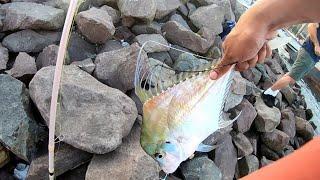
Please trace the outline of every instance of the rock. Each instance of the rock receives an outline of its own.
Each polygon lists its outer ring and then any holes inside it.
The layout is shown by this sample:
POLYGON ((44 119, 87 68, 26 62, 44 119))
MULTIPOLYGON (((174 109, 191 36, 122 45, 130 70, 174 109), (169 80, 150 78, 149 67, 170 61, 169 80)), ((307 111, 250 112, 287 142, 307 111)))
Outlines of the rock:
MULTIPOLYGON (((63 136, 62 141, 67 143, 77 148, 91 153, 102 154, 110 152, 116 149, 122 142, 122 138, 128 135, 133 124, 137 116, 137 111, 134 102, 124 94, 118 90, 109 87, 99 82, 94 78, 74 65, 63 67, 64 76, 62 76, 60 94, 61 100, 60 104, 64 104, 59 108, 60 115, 56 122, 61 128, 56 129, 56 136, 63 136)), ((45 67, 38 71, 32 80, 29 85, 31 97, 42 115, 48 125, 49 117, 50 102, 54 72, 54 67, 45 67)))
POLYGON ((257 157, 253 155, 249 155, 244 157, 238 161, 238 169, 240 177, 246 176, 247 175, 259 169, 259 161, 257 157))
POLYGON ((76 66, 90 74, 92 74, 95 68, 95 64, 93 62, 89 57, 88 59, 86 59, 82 61, 76 61, 71 64, 77 65, 76 66))
POLYGON ((170 21, 174 21, 179 23, 187 29, 191 31, 191 29, 186 21, 187 20, 184 20, 182 16, 178 14, 175 14, 170 17, 170 21))
POLYGON ((41 69, 43 67, 51 66, 55 66, 56 64, 57 56, 59 48, 59 46, 55 45, 49 45, 49 46, 43 49, 43 50, 38 56, 36 60, 36 63, 37 69, 41 69))
MULTIPOLYGON (((182 53, 179 57, 175 62, 173 66, 173 69, 177 71, 187 71, 193 70, 197 67, 206 67, 204 66, 210 63, 209 62, 203 59, 200 59, 188 53, 182 53)), ((202 68, 204 69, 206 68, 202 68)))
POLYGON ((294 113, 296 117, 299 117, 303 119, 307 119, 306 118, 305 110, 301 108, 296 108, 295 110, 294 108, 294 113))
POLYGON ((94 58, 96 54, 96 51, 95 46, 89 43, 82 38, 79 34, 75 33, 71 33, 70 39, 69 41, 68 52, 70 59, 71 62, 84 60, 85 59, 90 58, 94 58))
POLYGON ((122 180, 139 179, 159 179, 159 168, 155 160, 154 160, 148 155, 144 151, 141 147, 140 142, 140 127, 136 124, 135 124, 129 136, 125 138, 122 145, 116 150, 110 153, 103 155, 94 155, 94 156, 88 168, 86 175, 86 180, 92 180, 115 179, 119 179, 120 176, 122 180))
POLYGON ((288 145, 284 148, 284 155, 286 156, 294 152, 294 148, 292 146, 288 145))
POLYGON ((177 45, 173 45, 170 47, 172 47, 169 51, 170 56, 172 59, 174 63, 177 59, 178 59, 180 55, 184 53, 185 52, 180 52, 183 51, 191 53, 192 52, 187 49, 177 45), (174 50, 177 49, 179 50, 174 50), (177 51, 180 50, 182 51, 177 51))
POLYGON ((136 34, 136 35, 145 34, 161 34, 161 28, 160 24, 154 21, 153 22, 146 24, 138 24, 133 26, 132 28, 132 32, 136 34))
POLYGON ((211 4, 213 5, 199 7, 197 10, 192 13, 189 17, 193 24, 200 29, 203 27, 205 27, 211 30, 216 35, 220 34, 223 30, 222 23, 224 20, 224 15, 223 8, 220 7, 215 4, 211 4))
POLYGON ((151 80, 151 84, 156 84, 158 80, 159 81, 163 82, 164 84, 167 83, 172 84, 169 82, 172 82, 172 78, 175 74, 175 71, 173 70, 168 66, 162 62, 152 58, 149 58, 148 60, 150 65, 148 70, 152 70, 153 72, 153 77, 151 80))
POLYGON ((269 148, 265 144, 261 144, 260 151, 261 155, 266 157, 267 158, 274 161, 278 160, 280 158, 278 154, 269 148))
POLYGON ((102 53, 121 49, 125 46, 122 46, 121 42, 116 40, 108 40, 101 48, 100 52, 98 53, 102 53))
POLYGON ((233 82, 231 86, 231 90, 234 94, 243 95, 250 95, 254 93, 256 91, 257 87, 251 82, 250 82, 244 78, 243 78, 239 72, 235 72, 234 79, 233 77, 233 82))
POLYGON ((241 4, 241 2, 235 1, 234 5, 233 6, 233 10, 236 20, 237 21, 238 21, 240 17, 247 9, 244 5, 241 4))
POLYGON ((243 95, 236 94, 232 92, 230 92, 227 99, 226 100, 224 107, 224 111, 226 112, 233 108, 237 106, 241 103, 243 99, 243 95))
POLYGON ((143 115, 143 105, 138 96, 136 95, 134 90, 133 89, 130 93, 130 95, 131 99, 135 102, 138 112, 140 115, 143 115))
POLYGON ((115 39, 120 39, 126 42, 131 42, 135 37, 135 36, 128 27, 127 27, 123 25, 124 26, 118 26, 116 29, 115 36, 114 34, 115 39))
POLYGON ((278 61, 280 60, 271 58, 266 58, 265 63, 266 64, 268 65, 274 74, 283 76, 285 74, 279 62, 278 61))
POLYGON ((135 37, 135 41, 139 43, 141 47, 142 46, 147 42, 149 43, 147 43, 143 48, 147 53, 160 52, 165 51, 169 51, 169 49, 171 48, 167 47, 169 45, 167 41, 164 39, 162 35, 158 34, 142 34, 135 37), (152 42, 148 42, 149 41, 154 41, 159 43, 161 44, 159 44, 152 42), (167 45, 166 46, 162 46, 165 45, 167 45), (164 45, 159 45, 162 44, 164 45))
POLYGON ((217 143, 222 141, 226 135, 229 135, 232 130, 232 126, 230 125, 225 128, 221 129, 219 129, 206 138, 202 143, 209 145, 216 145, 217 143))
POLYGON ((295 118, 294 114, 291 109, 290 109, 286 108, 288 109, 283 109, 281 112, 282 119, 279 126, 279 129, 286 133, 290 138, 292 138, 296 135, 295 118))
POLYGON ((217 60, 221 57, 222 57, 222 54, 219 48, 215 46, 212 46, 208 51, 206 54, 206 57, 211 58, 217 60))
POLYGON ((33 156, 36 149, 36 143, 38 140, 38 134, 39 128, 31 113, 31 107, 29 95, 28 91, 23 83, 19 81, 8 75, 4 75, 0 74, 0 125, 0 142, 4 144, 8 149, 18 157, 24 160, 29 162, 33 156))
POLYGON ((317 125, 313 122, 315 121, 309 121, 309 122, 315 131, 317 129, 317 125))
POLYGON ((137 1, 127 0, 119 0, 118 3, 118 7, 121 12, 121 15, 124 17, 131 17, 140 19, 151 22, 154 18, 156 13, 157 8, 156 1, 154 0, 141 0, 137 1))
POLYGON ((57 44, 60 40, 60 33, 54 32, 49 32, 42 31, 36 32, 32 30, 24 30, 22 31, 16 32, 9 35, 4 38, 2 44, 12 52, 23 52, 32 53, 30 52, 36 53, 41 51, 46 47, 52 44, 57 44))
POLYGON ((0 168, 1 168, 7 164, 10 160, 10 156, 8 151, 0 144, 0 168))
POLYGON ((237 152, 238 156, 238 157, 242 157, 250 155, 253 151, 253 148, 250 142, 246 136, 244 134, 240 133, 234 133, 232 136, 233 141, 236 147, 237 147, 238 153, 237 152))
POLYGON ((37 70, 35 59, 27 54, 28 53, 20 52, 16 58, 12 68, 7 73, 12 76, 16 78, 20 78, 24 76, 28 76, 36 74, 37 70))
POLYGON ((251 103, 246 99, 243 99, 241 103, 235 108, 240 114, 241 111, 241 114, 238 118, 233 124, 234 129, 235 129, 239 132, 243 133, 248 131, 257 115, 257 113, 255 109, 251 103))
POLYGON ((161 19, 165 17, 165 16, 169 14, 173 11, 177 9, 182 3, 181 4, 180 0, 156 0, 156 12, 155 19, 161 19))
POLYGON ((57 179, 61 179, 74 180, 80 180, 80 179, 84 180, 86 175, 87 168, 89 164, 90 163, 86 163, 86 164, 81 165, 78 167, 74 169, 70 170, 63 174, 57 177, 57 179))
POLYGON ((16 2, 14 3, 9 3, 5 4, 0 7, 0 12, 5 14, 3 21, 3 31, 30 29, 55 30, 62 28, 63 24, 64 24, 65 14, 63 10, 35 3, 25 2, 16 2))
POLYGON ((242 72, 243 73, 241 73, 244 78, 252 82, 254 82, 254 83, 256 86, 259 82, 261 78, 262 74, 260 71, 255 68, 251 68, 247 70, 242 72))
POLYGON ((257 111, 257 116, 255 120, 255 126, 258 132, 271 132, 280 124, 281 114, 280 110, 275 107, 273 107, 271 108, 264 104, 264 103, 260 96, 258 96, 257 98, 256 96, 256 101, 254 105, 257 111))
POLYGON ((8 49, 2 46, 2 44, 0 44, 0 71, 3 70, 5 70, 7 65, 8 59, 9 61, 9 56, 8 49))
MULTIPOLYGON (((55 155, 55 175, 58 176, 87 162, 91 160, 92 156, 92 155, 86 152, 82 151, 64 143, 61 143, 56 150, 55 155)), ((48 154, 45 154, 33 160, 30 166, 27 178, 29 180, 47 179, 49 175, 48 172, 48 154)))
POLYGON ((171 58, 169 53, 165 51, 161 52, 150 53, 147 55, 151 58, 156 59, 160 61, 165 63, 166 64, 171 67, 172 65, 173 67, 173 62, 171 58))
POLYGON ((232 138, 230 135, 226 135, 223 140, 218 143, 218 146, 215 151, 215 156, 214 161, 217 166, 218 166, 222 173, 222 179, 225 180, 232 180, 234 176, 237 162, 237 153, 235 148, 232 143, 232 138))
POLYGON ((263 156, 260 161, 260 166, 263 167, 268 165, 272 163, 273 162, 275 161, 273 161, 268 159, 264 156, 263 156))
POLYGON ((214 37, 211 33, 207 28, 202 29, 202 31, 198 34, 191 31, 185 28, 185 27, 178 23, 174 21, 168 21, 167 23, 162 26, 162 30, 164 31, 166 39, 174 44, 181 46, 196 52, 202 53, 206 53, 208 50, 212 45, 214 41, 214 37))
POLYGON ((136 20, 132 17, 123 17, 121 20, 121 24, 125 27, 131 27, 135 24, 136 20))
POLYGON ((215 164, 214 162, 207 157, 205 156, 199 156, 185 162, 181 164, 181 171, 184 178, 185 179, 200 179, 221 180, 222 178, 222 174, 220 170, 215 164))
MULTIPOLYGON (((306 109, 305 113, 306 115, 306 120, 308 120, 308 121, 312 119, 313 117, 313 113, 311 109, 306 109)), ((1 48, 0 50, 0 58, 1 56, 1 48)), ((0 69, 1 69, 1 68, 0 67, 0 69)))
POLYGON ((181 14, 187 17, 189 12, 188 8, 187 8, 186 4, 183 3, 179 6, 178 10, 181 14))
POLYGON ((272 132, 266 132, 262 134, 261 138, 262 142, 268 146, 271 149, 275 151, 279 151, 283 150, 286 145, 288 145, 290 137, 288 135, 281 131, 277 129, 276 129, 272 132))
POLYGON ((286 87, 282 89, 281 88, 281 92, 289 104, 289 105, 293 105, 291 104, 297 99, 297 95, 291 87, 288 86, 286 87))
POLYGON ((253 150, 253 154, 257 156, 258 154, 258 144, 259 136, 257 134, 250 132, 252 133, 246 133, 246 136, 250 142, 252 146, 253 150))
POLYGON ((113 24, 113 20, 111 16, 109 16, 108 12, 104 10, 95 8, 96 7, 93 7, 89 9, 89 10, 81 12, 76 16, 76 20, 75 20, 78 26, 79 31, 91 42, 94 43, 102 44, 106 42, 107 40, 111 39, 115 32, 115 28, 113 24), (88 28, 88 27, 92 27, 93 28, 88 28))
POLYGON ((304 140, 308 141, 312 139, 314 135, 314 132, 313 128, 309 122, 304 119, 300 118, 301 117, 296 117, 295 122, 297 135, 298 133, 304 140))
POLYGON ((186 4, 189 10, 188 16, 191 16, 189 15, 193 14, 193 12, 197 10, 197 8, 193 3, 189 2, 186 3, 188 4, 186 4))
MULTIPOLYGON (((110 86, 121 90, 125 92, 126 91, 134 88, 134 76, 136 68, 136 64, 137 58, 140 48, 136 42, 130 46, 123 48, 119 50, 107 52, 99 54, 94 61, 96 65, 93 75, 102 82, 110 86)), ((142 62, 146 62, 147 56, 143 50, 141 58, 143 58, 142 62)))
POLYGON ((115 24, 119 22, 120 22, 120 15, 121 15, 119 11, 109 6, 105 5, 103 6, 99 9, 104 10, 109 14, 109 15, 112 19, 113 23, 115 24))

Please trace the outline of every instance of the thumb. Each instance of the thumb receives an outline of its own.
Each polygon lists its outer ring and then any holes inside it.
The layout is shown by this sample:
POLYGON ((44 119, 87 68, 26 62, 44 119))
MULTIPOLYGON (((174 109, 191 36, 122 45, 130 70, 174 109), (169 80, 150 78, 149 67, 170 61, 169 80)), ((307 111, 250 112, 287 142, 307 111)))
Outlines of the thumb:
POLYGON ((211 74, 209 75, 212 80, 216 80, 218 79, 226 73, 230 69, 232 65, 219 66, 219 65, 209 73, 211 74))

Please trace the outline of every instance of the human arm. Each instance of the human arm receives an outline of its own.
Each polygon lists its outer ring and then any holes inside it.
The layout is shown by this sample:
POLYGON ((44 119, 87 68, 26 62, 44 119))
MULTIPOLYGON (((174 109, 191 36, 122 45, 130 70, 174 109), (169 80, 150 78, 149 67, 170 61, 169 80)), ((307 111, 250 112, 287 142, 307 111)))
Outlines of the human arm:
POLYGON ((254 67, 257 62, 263 62, 266 56, 271 56, 271 51, 266 42, 271 39, 277 29, 299 23, 308 22, 320 22, 320 1, 318 0, 273 0, 260 0, 246 12, 241 17, 235 27, 226 38, 222 46, 224 54, 219 64, 221 68, 219 68, 211 72, 210 76, 212 79, 216 79, 220 77, 232 67, 226 64, 236 63, 236 70, 242 71, 247 69, 250 67, 254 67))
POLYGON ((310 38, 314 45, 314 50, 317 55, 320 55, 320 50, 319 41, 317 37, 317 29, 319 25, 318 23, 312 23, 308 24, 308 31, 310 38))

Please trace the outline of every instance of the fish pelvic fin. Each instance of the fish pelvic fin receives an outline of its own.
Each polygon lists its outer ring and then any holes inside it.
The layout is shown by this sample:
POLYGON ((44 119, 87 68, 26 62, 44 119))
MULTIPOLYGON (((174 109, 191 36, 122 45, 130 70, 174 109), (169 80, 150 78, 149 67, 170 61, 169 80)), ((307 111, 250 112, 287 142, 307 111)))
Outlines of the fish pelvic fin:
MULTIPOLYGON (((147 53, 142 49, 148 44, 156 44, 162 46, 168 46, 154 41, 146 41, 141 47, 137 57, 135 75, 134 81, 135 91, 136 94, 139 98, 142 103, 147 101, 180 83, 188 79, 201 74, 205 73, 209 74, 209 73, 214 67, 212 63, 208 61, 208 63, 196 65, 192 68, 184 71, 176 70, 170 67, 163 62, 156 60, 157 59, 148 58, 147 53), (164 76, 162 72, 166 72, 164 76)), ((186 52, 180 55, 199 57, 199 56, 191 53, 186 52)))
POLYGON ((215 145, 208 145, 201 143, 200 143, 197 149, 196 150, 196 151, 201 152, 209 152, 213 150, 219 146, 215 145))

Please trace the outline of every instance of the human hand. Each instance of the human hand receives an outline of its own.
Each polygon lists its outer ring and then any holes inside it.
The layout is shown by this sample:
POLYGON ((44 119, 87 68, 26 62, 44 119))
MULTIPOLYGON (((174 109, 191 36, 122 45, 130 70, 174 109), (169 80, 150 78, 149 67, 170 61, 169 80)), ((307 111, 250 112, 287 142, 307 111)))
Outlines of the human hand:
POLYGON ((320 56, 320 46, 315 46, 314 50, 316 55, 320 56))

